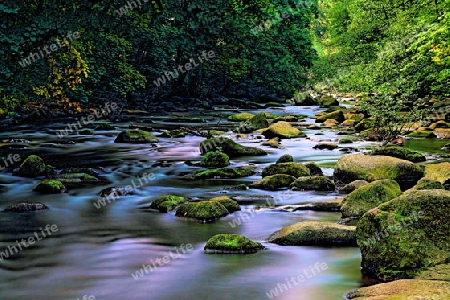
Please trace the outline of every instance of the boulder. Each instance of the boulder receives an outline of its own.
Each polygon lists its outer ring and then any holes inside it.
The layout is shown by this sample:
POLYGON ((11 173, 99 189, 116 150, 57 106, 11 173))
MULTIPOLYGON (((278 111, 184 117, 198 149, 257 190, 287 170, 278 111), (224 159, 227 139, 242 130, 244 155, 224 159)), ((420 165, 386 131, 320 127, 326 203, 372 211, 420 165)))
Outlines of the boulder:
POLYGON ((316 144, 313 148, 313 149, 324 150, 333 150, 339 147, 338 146, 338 145, 331 143, 318 143, 320 144, 316 144))
POLYGON ((312 221, 304 221, 291 225, 287 226, 276 232, 269 237, 269 242, 275 243, 280 245, 301 246, 356 246, 356 226, 346 226, 333 223, 312 221))
POLYGON ((177 129, 173 129, 175 130, 168 130, 163 132, 160 136, 160 137, 173 138, 183 138, 187 135, 186 134, 183 130, 177 129))
POLYGON ((115 130, 114 126, 110 125, 112 124, 106 123, 101 123, 97 124, 94 128, 94 130, 115 130))
POLYGON ((280 148, 280 145, 278 140, 276 139, 271 139, 267 141, 262 143, 263 146, 268 146, 272 148, 280 148))
POLYGON ((246 122, 242 125, 238 127, 237 131, 241 133, 246 133, 254 131, 260 129, 266 128, 269 126, 269 122, 267 120, 266 114, 264 113, 260 113, 256 115, 245 121, 246 122))
POLYGON ((252 166, 243 166, 235 168, 218 168, 195 172, 184 176, 189 179, 195 179, 193 180, 204 179, 213 179, 237 178, 250 176, 255 174, 256 167, 252 166))
POLYGON ((426 179, 433 180, 440 182, 441 184, 445 184, 449 182, 450 178, 450 162, 443 162, 445 163, 431 164, 426 165, 425 170, 424 178, 426 179))
POLYGON ((306 137, 306 134, 302 132, 302 131, 298 129, 293 127, 290 123, 282 121, 270 125, 267 129, 266 129, 262 131, 262 134, 267 138, 275 138, 275 137, 287 139, 293 138, 306 137))
POLYGON ((52 168, 51 166, 45 164, 42 158, 36 155, 29 155, 23 162, 20 166, 18 173, 23 176, 33 177, 50 173, 52 168))
POLYGON ((160 141, 154 135, 148 132, 141 130, 127 130, 123 131, 118 135, 114 141, 114 143, 157 143, 160 141))
POLYGON ((449 245, 450 241, 450 224, 447 219, 450 212, 450 191, 440 190, 411 190, 396 198, 377 207, 364 214, 358 223, 357 232, 357 240, 362 256, 362 270, 369 276, 384 281, 407 278, 412 278, 424 269, 450 261, 449 245))
POLYGON ((417 184, 411 189, 418 190, 438 189, 444 189, 444 187, 439 181, 423 178, 417 182, 417 184))
POLYGON ((407 135, 410 137, 425 138, 436 138, 436 135, 431 131, 420 131, 418 130, 413 132, 407 135))
POLYGON ((389 146, 387 147, 382 147, 375 149, 371 152, 371 155, 379 155, 395 157, 401 159, 407 160, 413 162, 422 162, 426 160, 425 156, 418 152, 410 150, 409 149, 397 146, 389 146))
POLYGON ((241 208, 237 201, 236 201, 232 199, 227 196, 219 196, 221 197, 216 197, 209 200, 210 201, 216 201, 222 204, 229 212, 230 213, 241 210, 241 208))
POLYGON ((361 218, 365 212, 383 203, 393 199, 401 195, 402 193, 397 182, 387 179, 383 180, 377 180, 361 187, 352 192, 344 198, 341 207, 342 216, 345 218, 361 218))
POLYGON ((207 139, 200 143, 200 151, 202 155, 208 152, 220 151, 226 154, 231 158, 242 156, 255 156, 268 155, 265 151, 261 149, 253 147, 245 147, 235 142, 228 138, 220 137, 215 138, 207 139))
POLYGON ((296 177, 305 176, 309 176, 310 174, 310 170, 304 165, 298 163, 292 162, 289 162, 285 163, 280 163, 272 164, 266 167, 262 170, 262 177, 270 176, 278 174, 283 174, 290 175, 296 177))
POLYGON ((179 217, 192 218, 204 223, 214 222, 222 217, 227 215, 230 212, 220 202, 216 201, 204 201, 200 202, 193 202, 181 204, 176 211, 176 216, 179 217))
POLYGON ((216 151, 214 152, 207 152, 203 157, 199 165, 206 168, 220 168, 225 167, 230 165, 229 158, 229 156, 222 152, 216 151))
POLYGON ((372 156, 357 154, 342 156, 336 164, 334 172, 334 179, 335 183, 341 183, 346 184, 356 180, 365 180, 369 182, 382 179, 392 179, 398 182, 403 191, 414 186, 419 179, 423 177, 423 171, 421 167, 409 161, 387 156, 372 156))
POLYGON ((283 154, 285 155, 280 156, 276 162, 276 164, 281 163, 294 162, 294 160, 292 156, 293 155, 287 154, 283 154))
POLYGON ((364 180, 356 180, 352 182, 345 185, 340 191, 344 193, 350 193, 359 188, 363 186, 368 184, 368 182, 364 180))
POLYGON ((166 213, 174 209, 179 205, 183 203, 187 200, 185 197, 181 196, 169 195, 164 195, 166 196, 162 196, 155 198, 151 203, 149 207, 153 209, 157 209, 161 212, 166 213))
POLYGON ((266 248, 261 244, 251 240, 243 236, 235 234, 217 234, 209 239, 206 244, 204 248, 205 253, 214 254, 244 254, 255 253, 259 250, 263 250, 266 248))
POLYGON ((323 123, 327 120, 328 120, 332 119, 337 121, 339 123, 343 122, 345 119, 344 114, 341 110, 337 110, 330 113, 325 114, 321 116, 316 117, 315 122, 318 123, 323 123))
POLYGON ((333 96, 327 95, 322 95, 318 100, 318 104, 322 107, 339 106, 339 102, 333 96))
POLYGON ((237 114, 231 115, 227 117, 228 122, 229 121, 236 122, 243 122, 248 120, 255 116, 254 114, 248 113, 239 113, 237 114))
POLYGON ((326 191, 333 191, 335 190, 335 186, 333 181, 328 178, 324 176, 302 176, 304 177, 299 177, 290 185, 290 189, 298 191, 299 190, 305 190, 326 191))
POLYGON ((267 190, 276 190, 282 188, 286 188, 290 186, 290 184, 296 180, 296 177, 284 174, 279 174, 271 176, 267 176, 260 180, 252 183, 250 186, 251 188, 255 188, 267 190))
POLYGON ((65 186, 58 180, 42 180, 35 188, 34 190, 41 193, 48 194, 52 194, 61 193, 65 191, 65 186))
POLYGON ((313 176, 323 176, 323 172, 319 166, 315 163, 314 162, 311 162, 304 164, 310 171, 310 175, 313 176))
POLYGON ((337 199, 328 200, 324 201, 312 202, 307 204, 301 205, 296 207, 293 211, 306 210, 316 211, 329 212, 339 212, 343 198, 339 198, 337 199))
POLYGON ((50 209, 44 204, 39 202, 22 202, 20 203, 14 204, 6 207, 4 210, 6 212, 17 212, 21 213, 23 212, 38 211, 42 211, 50 209))

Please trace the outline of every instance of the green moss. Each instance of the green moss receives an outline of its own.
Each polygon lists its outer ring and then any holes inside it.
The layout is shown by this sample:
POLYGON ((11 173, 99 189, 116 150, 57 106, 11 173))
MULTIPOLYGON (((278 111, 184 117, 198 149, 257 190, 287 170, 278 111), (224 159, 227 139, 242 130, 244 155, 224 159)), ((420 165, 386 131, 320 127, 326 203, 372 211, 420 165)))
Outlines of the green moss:
POLYGON ((394 180, 378 180, 363 186, 347 195, 342 202, 341 211, 344 218, 350 217, 355 218, 361 217, 367 211, 402 194, 400 187, 394 180))
POLYGON ((358 138, 354 137, 350 137, 346 138, 343 138, 339 140, 339 143, 342 144, 349 144, 354 142, 358 140, 358 138))
POLYGON ((431 164, 426 165, 425 170, 424 178, 426 179, 433 180, 440 182, 441 184, 445 184, 446 182, 450 180, 450 162, 443 162, 445 163, 431 164))
POLYGON ((409 149, 397 146, 390 146, 386 147, 381 147, 373 150, 371 154, 372 155, 382 155, 395 157, 401 159, 407 160, 413 162, 422 162, 426 160, 425 155, 424 157, 421 153, 409 150, 409 149))
POLYGON ((178 208, 176 212, 176 216, 180 217, 193 218, 205 223, 208 222, 213 222, 226 215, 229 213, 225 206, 223 206, 220 202, 216 201, 203 201, 201 202, 189 203, 183 204, 178 208))
POLYGON ((274 148, 279 148, 280 146, 279 142, 277 142, 279 141, 275 139, 271 139, 267 141, 262 143, 263 146, 268 146, 274 148))
POLYGON ((58 180, 43 180, 36 186, 35 191, 37 191, 43 193, 50 194, 57 193, 61 193, 65 188, 65 186, 58 180))
POLYGON ((267 190, 276 190, 281 188, 285 188, 290 186, 290 184, 296 180, 296 177, 284 174, 276 174, 278 175, 268 176, 264 177, 263 179, 252 183, 249 187, 256 188, 267 190))
POLYGON ((113 130, 115 129, 111 124, 107 123, 99 123, 99 124, 95 126, 94 130, 113 130))
POLYGON ((19 172, 21 175, 28 176, 36 176, 44 174, 47 172, 47 167, 44 162, 42 158, 36 155, 29 155, 20 166, 19 172))
POLYGON ((412 278, 424 269, 450 261, 450 253, 448 249, 450 242, 450 224, 447 219, 450 212, 450 191, 434 189, 436 190, 411 190, 396 198, 381 205, 376 209, 366 213, 358 222, 357 233, 357 241, 361 249, 363 270, 370 276, 384 280, 390 280, 402 278, 412 278))
POLYGON ((208 137, 209 139, 214 137, 215 136, 219 136, 225 134, 225 131, 214 130, 210 130, 209 132, 208 130, 208 137))
POLYGON ((209 152, 205 154, 200 163, 200 166, 208 168, 219 168, 229 166, 230 164, 228 155, 224 153, 215 151, 217 152, 209 152))
POLYGON ((368 182, 364 180, 356 180, 352 182, 345 185, 341 190, 341 192, 346 193, 350 193, 357 189, 358 189, 363 186, 368 184, 368 182))
POLYGON ((199 179, 204 179, 221 178, 219 179, 228 178, 237 178, 250 176, 255 174, 255 167, 251 166, 243 166, 235 168, 218 168, 197 172, 190 174, 185 177, 196 180, 199 179))
POLYGON ((255 116, 254 114, 248 113, 239 113, 237 114, 231 115, 227 117, 228 122, 229 121, 236 122, 243 122, 248 120, 255 116))
POLYGON ((429 131, 415 131, 407 135, 410 137, 425 138, 436 138, 436 136, 433 132, 429 131))
POLYGON ((230 158, 242 156, 255 156, 268 155, 265 151, 261 149, 253 147, 245 147, 235 142, 230 139, 222 137, 215 137, 217 138, 206 139, 200 143, 200 151, 202 155, 208 152, 220 151, 227 154, 230 158))
POLYGON ((333 223, 310 221, 312 222, 304 222, 306 221, 287 226, 276 232, 269 238, 269 241, 281 245, 310 246, 337 246, 335 245, 344 246, 344 245, 351 246, 356 246, 356 227, 352 226, 346 226, 333 223))
POLYGON ((296 122, 298 121, 298 117, 296 116, 289 115, 287 116, 281 116, 277 117, 274 119, 274 123, 282 121, 289 122, 296 122))
POLYGON ((172 210, 179 205, 183 203, 187 200, 185 197, 172 195, 164 195, 166 196, 161 196, 154 199, 150 205, 150 208, 157 209, 161 212, 165 212, 165 213, 172 210))
POLYGON ((272 164, 264 168, 262 172, 262 177, 270 176, 278 174, 283 174, 290 175, 296 177, 305 176, 309 176, 310 174, 310 170, 305 166, 301 164, 293 162, 289 162, 285 163, 280 163, 272 164))
POLYGON ((419 190, 438 189, 444 189, 444 187, 439 181, 422 178, 417 183, 412 189, 419 190))
POLYGON ((230 213, 241 210, 241 208, 237 201, 234 200, 226 196, 219 196, 221 197, 216 197, 209 200, 210 201, 216 201, 222 204, 230 213))
POLYGON ((173 130, 164 131, 160 136, 162 137, 177 138, 182 138, 186 136, 186 133, 182 130, 178 129, 175 129, 173 130))
POLYGON ((80 172, 82 173, 65 173, 62 178, 65 179, 73 179, 90 180, 98 180, 97 178, 88 174, 84 173, 80 172))
POLYGON ((288 139, 291 138, 306 137, 306 134, 302 132, 302 131, 298 129, 293 127, 290 123, 281 121, 273 124, 269 126, 270 127, 263 131, 262 130, 262 134, 267 138, 274 138, 276 137, 288 139))
POLYGON ((277 159, 276 164, 282 163, 293 162, 294 162, 294 160, 292 156, 293 155, 287 154, 285 154, 278 158, 278 161, 277 159))
POLYGON ((209 239, 206 244, 204 249, 206 253, 240 253, 238 254, 254 253, 265 248, 262 244, 253 241, 243 236, 235 234, 217 234, 209 239))
POLYGON ((318 104, 323 107, 338 106, 339 106, 339 102, 332 96, 328 95, 322 95, 318 100, 318 104))
POLYGON ((79 130, 78 133, 78 134, 83 135, 93 135, 94 133, 95 132, 91 129, 81 129, 83 130, 79 130))
POLYGON ((314 162, 311 162, 304 164, 310 171, 310 175, 313 176, 323 176, 323 172, 319 166, 315 163, 314 162))
POLYGON ((256 130, 268 127, 269 123, 268 124, 266 113, 260 113, 258 114, 253 116, 249 119, 242 125, 237 128, 236 131, 242 133, 247 133, 256 130))
POLYGON ((331 120, 331 119, 335 120, 340 123, 344 121, 345 119, 344 114, 341 110, 337 110, 330 113, 328 113, 324 115, 316 117, 315 122, 318 123, 323 123, 327 120, 331 120))
POLYGON ((152 134, 148 132, 141 130, 125 130, 120 133, 117 137, 114 142, 117 143, 156 143, 160 141, 152 134))
POLYGON ((335 190, 335 186, 333 181, 328 178, 324 176, 305 176, 303 177, 299 177, 290 185, 290 189, 295 190, 305 190, 326 191, 333 191, 335 190))

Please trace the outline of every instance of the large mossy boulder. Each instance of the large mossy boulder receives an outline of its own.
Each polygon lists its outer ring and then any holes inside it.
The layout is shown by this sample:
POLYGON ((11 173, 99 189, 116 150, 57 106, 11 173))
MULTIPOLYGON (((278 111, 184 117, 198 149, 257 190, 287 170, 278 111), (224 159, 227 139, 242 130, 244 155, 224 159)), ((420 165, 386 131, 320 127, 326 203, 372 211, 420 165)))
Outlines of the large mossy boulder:
POLYGON ((450 253, 449 249, 450 241, 450 223, 448 219, 450 212, 450 191, 440 190, 410 190, 400 196, 375 208, 364 214, 358 223, 357 232, 357 241, 362 253, 362 270, 369 276, 384 281, 406 278, 412 278, 424 269, 450 261, 450 253))
POLYGON ((441 184, 445 184, 450 182, 450 162, 443 162, 445 163, 431 164, 426 165, 425 170, 424 178, 426 179, 433 180, 440 182, 441 184))
POLYGON ((229 212, 225 206, 218 201, 203 201, 201 202, 193 202, 189 203, 181 204, 176 211, 176 216, 179 217, 192 218, 204 223, 214 222, 220 218, 227 215, 229 212))
POLYGON ((262 134, 267 138, 274 138, 276 137, 286 139, 304 137, 307 135, 300 130, 294 127, 289 123, 287 122, 281 121, 271 125, 266 129, 262 131, 262 134))
POLYGON ((323 123, 328 120, 335 120, 339 123, 343 122, 345 119, 344 113, 340 110, 339 110, 328 113, 321 116, 316 117, 315 122, 318 123, 323 123))
POLYGON ((34 190, 41 193, 48 194, 53 194, 60 193, 64 192, 66 188, 65 187, 60 180, 42 180, 35 188, 34 190))
POLYGON ((157 209, 161 212, 166 213, 174 209, 179 205, 183 203, 187 200, 186 198, 182 196, 170 195, 166 195, 155 198, 151 203, 149 207, 153 209, 157 209))
POLYGON ((236 201, 232 199, 227 196, 218 196, 220 197, 215 197, 209 200, 210 201, 216 201, 222 204, 229 212, 230 213, 241 210, 241 208, 237 201, 236 201))
POLYGON ((240 166, 242 167, 230 168, 218 168, 206 170, 205 171, 195 172, 191 174, 186 175, 186 178, 197 180, 200 179, 221 179, 238 178, 250 176, 255 174, 256 167, 252 166, 240 166))
POLYGON ((409 161, 387 156, 373 156, 358 154, 354 154, 341 157, 336 164, 334 172, 334 179, 335 183, 341 183, 346 184, 356 180, 365 180, 369 182, 382 179, 391 179, 397 181, 403 191, 415 185, 419 179, 423 177, 424 172, 421 167, 409 161))
POLYGON ((251 147, 245 147, 235 142, 230 139, 222 137, 215 137, 217 138, 212 138, 204 140, 200 144, 200 151, 202 155, 208 152, 220 151, 226 154, 231 158, 242 156, 255 156, 268 155, 265 151, 259 148, 251 147))
POLYGON ((296 177, 305 176, 309 176, 310 174, 310 170, 304 165, 298 163, 292 162, 289 162, 285 163, 280 163, 272 164, 264 168, 262 172, 262 177, 270 176, 278 174, 283 174, 290 175, 296 177))
POLYGON ((333 191, 335 190, 335 186, 334 182, 327 177, 323 176, 301 176, 303 177, 299 177, 290 185, 290 189, 298 191, 304 190, 327 191, 333 191))
POLYGON ((283 154, 285 155, 280 156, 276 162, 276 164, 283 163, 294 162, 294 160, 292 156, 293 155, 287 154, 283 154))
POLYGON ((159 141, 157 137, 156 137, 152 134, 146 131, 140 130, 126 130, 119 133, 119 134, 114 141, 114 143, 158 143, 159 141))
POLYGON ((248 120, 255 116, 254 114, 248 113, 239 113, 237 114, 231 115, 227 117, 228 122, 229 121, 236 122, 243 122, 248 120))
POLYGON ((358 189, 363 186, 368 184, 369 183, 365 180, 356 180, 349 183, 347 184, 339 190, 344 193, 350 193, 357 189, 358 189))
POLYGON ((276 232, 269 237, 269 241, 280 245, 303 246, 356 246, 356 226, 348 226, 332 223, 312 221, 305 221, 287 226, 276 232))
POLYGON ((260 180, 252 183, 250 186, 252 188, 256 188, 266 190, 275 190, 289 187, 296 179, 296 177, 290 175, 282 174, 279 174, 271 176, 267 176, 260 180))
POLYGON ((214 152, 207 152, 203 157, 199 165, 206 168, 219 168, 226 167, 230 165, 229 158, 229 156, 222 152, 216 151, 214 152))
POLYGON ((269 126, 269 122, 267 121, 267 117, 266 113, 260 113, 256 115, 247 120, 246 121, 245 123, 238 127, 237 131, 241 133, 246 133, 261 129, 266 128, 269 126))
POLYGON ((337 99, 330 95, 322 95, 318 100, 318 104, 322 107, 339 106, 339 101, 338 103, 337 99))
POLYGON ((387 147, 382 147, 375 149, 371 152, 371 155, 377 155, 390 156, 405 160, 407 160, 413 162, 422 162, 426 160, 425 156, 418 152, 410 150, 409 149, 397 146, 389 146, 387 147))
POLYGON ((18 173, 23 176, 27 176, 32 177, 47 174, 51 172, 52 167, 48 165, 45 164, 42 158, 36 155, 29 155, 23 162, 20 166, 18 173))
POLYGON ((310 171, 310 175, 313 176, 323 176, 323 172, 321 168, 315 163, 314 162, 311 162, 304 164, 310 171))
POLYGON ((6 207, 4 210, 6 212, 17 212, 19 213, 37 211, 44 211, 49 209, 45 204, 38 202, 23 202, 15 204, 6 207))
POLYGON ((383 203, 393 199, 401 195, 402 192, 398 183, 392 180, 387 179, 383 180, 378 180, 363 186, 352 192, 344 198, 341 207, 342 216, 345 218, 359 218, 367 211, 383 203))
POLYGON ((251 240, 243 236, 235 234, 217 234, 209 239, 206 244, 204 248, 205 253, 214 254, 244 254, 255 253, 259 250, 263 250, 266 248, 261 244, 251 240))
POLYGON ((417 182, 417 184, 411 189, 420 190, 439 189, 444 189, 444 186, 439 182, 440 181, 423 178, 417 182))

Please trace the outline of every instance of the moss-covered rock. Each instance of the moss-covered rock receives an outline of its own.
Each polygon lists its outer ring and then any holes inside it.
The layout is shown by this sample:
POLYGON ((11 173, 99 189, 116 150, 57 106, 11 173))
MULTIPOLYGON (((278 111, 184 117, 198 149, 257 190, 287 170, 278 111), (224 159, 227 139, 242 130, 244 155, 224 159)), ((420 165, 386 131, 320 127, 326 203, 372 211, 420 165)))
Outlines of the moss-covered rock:
POLYGON ((228 155, 222 152, 214 151, 216 152, 209 152, 204 155, 200 163, 200 166, 207 168, 219 168, 229 166, 230 164, 228 155))
POLYGON ((294 162, 294 160, 292 156, 293 155, 287 154, 283 154, 285 155, 280 156, 276 162, 276 164, 282 163, 293 162, 294 162))
POLYGON ((99 192, 99 196, 102 197, 114 197, 130 195, 134 194, 134 190, 132 189, 128 189, 125 187, 111 187, 103 189, 99 192))
POLYGON ((62 178, 65 179, 79 179, 83 181, 98 181, 98 178, 95 177, 91 175, 81 172, 79 173, 66 173, 62 175, 62 178))
POLYGON ((339 147, 338 146, 338 145, 331 143, 320 143, 313 146, 313 149, 324 150, 333 150, 339 147))
POLYGON ((298 129, 293 127, 290 123, 282 121, 273 124, 269 126, 266 130, 262 131, 262 134, 267 138, 275 138, 275 137, 287 139, 291 138, 306 137, 306 134, 302 132, 302 131, 298 129))
POLYGON ((250 119, 246 120, 244 124, 238 127, 237 131, 242 133, 246 133, 254 131, 260 129, 266 128, 269 126, 269 122, 267 121, 267 117, 265 113, 259 113, 259 114, 252 116, 250 119))
POLYGON ((225 134, 225 131, 215 130, 209 130, 208 133, 207 138, 210 139, 216 136, 219 136, 225 134))
POLYGON ((36 176, 42 175, 48 173, 50 167, 52 166, 47 166, 44 162, 42 158, 36 155, 29 155, 23 162, 20 166, 19 173, 20 175, 33 177, 36 176))
POLYGON ((409 161, 387 156, 372 156, 357 154, 343 156, 339 159, 335 167, 334 174, 335 183, 342 183, 346 184, 356 180, 365 180, 370 182, 381 179, 392 179, 398 182, 403 191, 415 185, 418 180, 423 177, 423 171, 421 167, 409 161))
POLYGON ((251 147, 245 147, 235 142, 230 139, 222 137, 215 137, 217 138, 206 139, 200 143, 200 151, 202 155, 208 152, 220 151, 227 154, 231 158, 242 156, 255 156, 268 155, 265 151, 259 148, 251 147))
POLYGON ((437 181, 443 184, 447 183, 450 179, 450 162, 443 162, 445 163, 431 164, 426 165, 425 170, 424 178, 426 179, 433 180, 437 181))
POLYGON ((164 195, 166 196, 162 196, 155 198, 151 203, 149 207, 153 209, 157 209, 161 212, 166 213, 174 209, 179 205, 183 203, 187 200, 185 197, 181 196, 169 195, 164 195))
POLYGON ((263 250, 266 248, 261 244, 251 240, 243 236, 235 234, 217 234, 209 239, 206 244, 204 248, 205 253, 226 254, 244 254, 255 253, 259 250, 263 250))
POLYGON ((248 120, 255 116, 254 114, 248 113, 239 113, 237 114, 231 115, 227 117, 228 122, 229 121, 236 122, 243 122, 248 120))
POLYGON ((316 117, 315 122, 318 123, 323 123, 327 120, 333 119, 337 121, 339 123, 343 122, 345 119, 344 114, 341 110, 337 110, 330 113, 325 114, 321 116, 316 117))
POLYGON ((218 168, 206 170, 205 171, 195 172, 191 174, 186 175, 186 178, 197 180, 200 179, 214 179, 237 178, 250 176, 255 174, 256 167, 252 166, 243 166, 235 168, 218 168))
POLYGON ((78 134, 81 135, 92 135, 94 134, 94 130, 86 128, 84 129, 82 129, 78 131, 78 134))
POLYGON ((276 139, 271 139, 267 141, 262 143, 263 146, 268 146, 272 148, 280 148, 280 144, 278 140, 276 139))
POLYGON ((304 164, 310 171, 310 175, 313 176, 323 176, 323 172, 321 168, 315 163, 314 162, 311 162, 304 164))
POLYGON ((367 183, 370 183, 365 180, 355 180, 350 183, 346 184, 340 191, 344 193, 350 193, 357 189, 358 189, 363 186, 369 184, 367 183))
POLYGON ((58 180, 42 180, 36 187, 34 190, 41 193, 50 194, 60 193, 64 191, 65 190, 65 186, 58 180))
POLYGON ((337 127, 339 123, 339 122, 334 119, 329 119, 325 121, 324 121, 321 126, 325 128, 337 128, 337 127))
POLYGON ((407 135, 410 137, 425 138, 436 138, 436 136, 433 132, 429 131, 415 131, 407 135))
POLYGON ((293 211, 306 210, 318 211, 327 212, 339 212, 343 198, 337 198, 339 199, 334 199, 330 200, 313 202, 307 204, 301 205, 296 207, 293 211))
POLYGON ((333 96, 329 95, 322 95, 318 100, 318 104, 323 107, 338 106, 339 106, 339 102, 333 96))
POLYGON ((193 202, 189 203, 181 204, 176 211, 176 216, 179 217, 192 218, 200 221, 204 223, 213 222, 226 215, 230 212, 218 201, 203 201, 201 202, 193 202))
POLYGON ((364 214, 358 223, 357 232, 357 241, 362 253, 362 267, 364 272, 371 277, 386 281, 404 278, 412 278, 424 269, 450 261, 449 247, 450 243, 450 224, 447 219, 450 212, 450 191, 440 190, 411 190, 396 198, 364 214))
POLYGON ((241 208, 237 201, 236 201, 232 199, 227 196, 219 196, 221 197, 216 197, 209 200, 210 201, 216 201, 222 204, 230 213, 241 210, 241 208))
POLYGON ((304 190, 327 191, 333 191, 335 190, 335 186, 333 181, 328 178, 324 176, 302 176, 304 177, 299 177, 290 185, 290 189, 298 191, 304 190))
POLYGON ((173 129, 175 130, 168 130, 163 132, 160 136, 160 137, 173 138, 183 138, 187 135, 186 134, 183 130, 177 129, 173 129))
POLYGON ((18 212, 18 213, 34 211, 42 211, 50 209, 44 204, 39 202, 22 202, 20 203, 14 204, 6 207, 4 210, 6 212, 18 212))
POLYGON ((115 128, 111 124, 103 122, 104 123, 101 123, 97 124, 94 128, 94 130, 114 130, 115 128))
POLYGON ((276 232, 269 237, 269 241, 281 245, 304 246, 356 246, 356 227, 352 226, 346 226, 333 223, 311 221, 309 222, 301 222, 287 226, 276 232))
POLYGON ((353 143, 359 139, 355 137, 346 137, 348 138, 343 138, 339 140, 339 143, 342 144, 348 144, 353 143))
POLYGON ((419 190, 438 189, 444 189, 444 187, 439 181, 423 178, 422 177, 412 189, 419 190))
POLYGON ((280 163, 272 164, 264 168, 262 172, 262 177, 270 176, 278 174, 283 174, 290 175, 296 177, 305 176, 309 176, 310 174, 310 170, 304 165, 298 163, 292 162, 289 162, 285 163, 280 163))
POLYGON ((114 143, 157 143, 160 141, 154 135, 148 132, 141 130, 127 130, 123 131, 118 135, 114 141, 114 143))
POLYGON ((410 150, 409 149, 397 146, 389 146, 387 147, 382 147, 375 149, 371 152, 371 155, 380 155, 396 157, 397 158, 407 160, 413 162, 422 162, 426 160, 425 156, 418 152, 410 150))
POLYGON ((402 194, 400 187, 395 181, 387 179, 383 180, 378 180, 363 186, 347 195, 344 199, 341 206, 341 210, 343 218, 359 218, 367 211, 383 203, 393 199, 402 194))
POLYGON ((298 116, 289 115, 287 116, 280 116, 276 117, 273 121, 274 123, 282 121, 289 122, 296 122, 300 119, 299 118, 298 116))
POLYGON ((260 180, 252 183, 250 186, 251 188, 255 188, 267 190, 276 190, 282 188, 286 188, 290 186, 290 184, 296 180, 296 177, 284 174, 279 174, 271 176, 267 176, 260 180))

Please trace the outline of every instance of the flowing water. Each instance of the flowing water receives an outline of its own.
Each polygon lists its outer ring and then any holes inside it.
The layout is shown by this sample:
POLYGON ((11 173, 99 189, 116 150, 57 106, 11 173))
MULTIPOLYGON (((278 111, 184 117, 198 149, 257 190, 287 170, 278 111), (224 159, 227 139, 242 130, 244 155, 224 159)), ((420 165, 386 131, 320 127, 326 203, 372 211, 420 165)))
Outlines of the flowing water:
MULTIPOLYGON (((84 299, 145 299, 234 299, 315 299, 320 300, 343 299, 344 293, 361 285, 360 252, 356 247, 333 248, 280 246, 266 242, 269 235, 284 226, 306 220, 337 221, 341 214, 309 211, 286 212, 282 206, 332 199, 343 196, 335 193, 249 190, 233 191, 224 188, 261 179, 260 174, 242 179, 190 181, 181 176, 198 168, 184 162, 200 159, 199 144, 204 138, 193 136, 182 138, 160 138, 159 148, 146 145, 114 144, 114 137, 131 122, 114 123, 118 128, 114 131, 100 131, 91 136, 69 135, 59 139, 54 132, 67 124, 55 122, 38 128, 23 126, 0 134, 0 139, 15 138, 28 139, 31 143, 12 146, 7 143, 0 144, 1 156, 18 153, 23 160, 29 153, 38 153, 48 163, 59 167, 74 166, 89 166, 102 170, 103 183, 71 189, 65 194, 43 195, 31 191, 40 180, 11 175, 11 168, 0 172, 0 208, 25 200, 41 201, 50 207, 49 211, 23 214, 0 212, 0 252, 17 245, 16 241, 38 235, 42 239, 0 261, 0 299, 84 299), (212 224, 203 224, 175 217, 174 212, 163 214, 147 208, 151 198, 169 193, 203 199, 221 195, 238 195, 265 194, 267 199, 241 201, 242 211, 231 214, 212 224), (204 254, 203 248, 207 240, 216 233, 238 233, 263 243, 268 249, 251 255, 222 255, 204 254), (105 187, 124 187, 135 182, 134 195, 122 197, 97 209, 94 205, 100 198, 97 193, 105 187), (44 238, 45 225, 57 225, 57 230, 44 238), (149 182, 137 180, 145 173, 154 173, 149 182), (140 269, 149 264, 147 272, 140 269), (273 208, 264 207, 269 202, 273 208)), ((326 175, 332 175, 332 166, 343 153, 338 151, 320 151, 311 149, 318 139, 337 139, 334 132, 325 130, 322 135, 315 135, 318 131, 305 131, 311 139, 282 140, 283 149, 264 148, 270 154, 262 157, 242 157, 232 160, 233 165, 253 164, 263 167, 275 162, 280 155, 290 152, 298 162, 314 161, 322 166, 326 175)), ((278 114, 297 114, 314 115, 317 108, 287 107, 268 111, 278 114)), ((201 113, 212 123, 217 123, 217 112, 201 113)), ((242 140, 242 144, 261 147, 259 139, 242 140)), ((355 143, 352 147, 367 147, 367 143, 355 143)), ((153 117, 161 125, 164 118, 153 117)))

